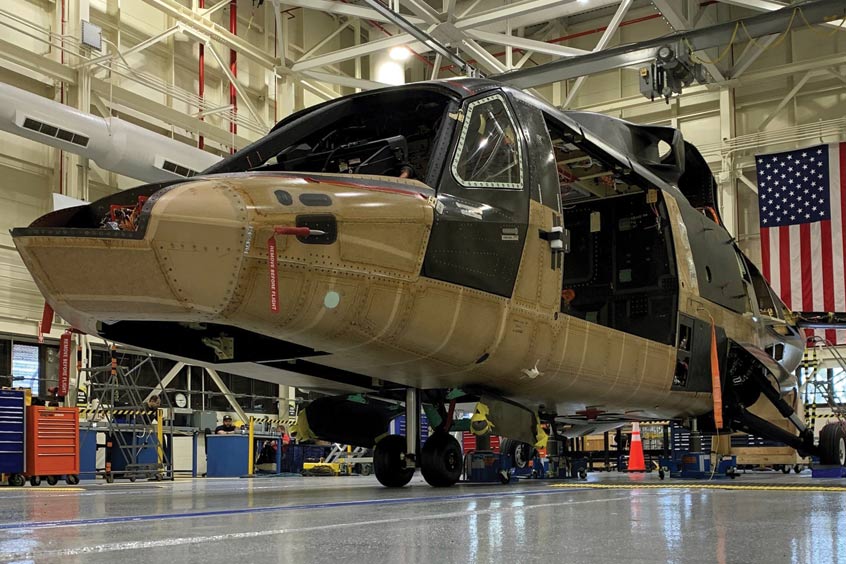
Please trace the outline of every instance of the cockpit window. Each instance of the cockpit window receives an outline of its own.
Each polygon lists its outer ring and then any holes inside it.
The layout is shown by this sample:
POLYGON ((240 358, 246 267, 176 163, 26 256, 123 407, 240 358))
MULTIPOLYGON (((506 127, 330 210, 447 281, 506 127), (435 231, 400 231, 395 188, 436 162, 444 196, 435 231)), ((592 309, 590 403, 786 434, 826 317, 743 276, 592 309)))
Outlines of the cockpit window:
POLYGON ((452 169, 455 178, 464 186, 473 187, 522 189, 522 162, 521 147, 514 121, 501 96, 497 95, 471 102, 468 106, 452 169))

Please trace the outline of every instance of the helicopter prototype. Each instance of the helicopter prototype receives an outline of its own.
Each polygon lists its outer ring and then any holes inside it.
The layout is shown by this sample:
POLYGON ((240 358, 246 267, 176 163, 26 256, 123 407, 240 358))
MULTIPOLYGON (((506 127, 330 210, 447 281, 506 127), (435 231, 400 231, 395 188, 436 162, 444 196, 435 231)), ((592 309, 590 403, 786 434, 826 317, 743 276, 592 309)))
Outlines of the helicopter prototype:
POLYGON ((190 363, 255 378, 335 394, 310 403, 299 416, 299 435, 374 448, 375 473, 384 486, 404 486, 418 466, 429 484, 446 487, 458 481, 462 467, 459 443, 451 436, 456 402, 478 401, 473 431, 507 436, 518 455, 545 440, 544 422, 553 434, 584 434, 628 421, 680 418, 704 430, 741 430, 784 443, 831 463, 846 464, 846 436, 841 425, 826 426, 818 444, 797 411, 801 405, 794 371, 800 362, 805 340, 782 303, 720 222, 714 179, 700 153, 673 128, 637 125, 602 115, 558 110, 523 92, 486 79, 461 79, 410 84, 347 96, 299 112, 278 123, 268 135, 194 177, 125 190, 84 206, 55 211, 11 233, 22 258, 51 307, 78 330, 190 363), (422 405, 434 430, 421 447, 417 423, 422 405), (405 412, 407 436, 387 435, 390 420, 405 412))

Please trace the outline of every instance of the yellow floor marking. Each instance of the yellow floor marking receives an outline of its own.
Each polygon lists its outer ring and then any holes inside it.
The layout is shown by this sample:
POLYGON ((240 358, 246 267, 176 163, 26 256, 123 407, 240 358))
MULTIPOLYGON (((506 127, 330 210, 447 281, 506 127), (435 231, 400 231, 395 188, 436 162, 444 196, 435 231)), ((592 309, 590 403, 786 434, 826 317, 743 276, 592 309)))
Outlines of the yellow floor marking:
POLYGON ((33 486, 18 488, 15 490, 9 490, 12 491, 18 491, 41 492, 74 492, 85 491, 85 489, 81 487, 55 487, 47 485, 45 486, 33 486))
POLYGON ((770 491, 791 491, 814 492, 846 492, 846 486, 833 486, 771 485, 742 485, 711 483, 651 484, 590 484, 570 484, 562 483, 560 484, 552 484, 551 487, 570 488, 603 489, 689 489, 712 490, 720 489, 729 490, 770 491))

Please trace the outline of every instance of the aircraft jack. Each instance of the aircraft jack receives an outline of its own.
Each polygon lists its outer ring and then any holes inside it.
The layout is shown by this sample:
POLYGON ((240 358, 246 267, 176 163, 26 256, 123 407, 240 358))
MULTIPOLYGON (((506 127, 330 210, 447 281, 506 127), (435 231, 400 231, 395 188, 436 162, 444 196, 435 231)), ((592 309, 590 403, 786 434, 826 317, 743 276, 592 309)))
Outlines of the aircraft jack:
POLYGON ((846 467, 838 465, 812 465, 812 478, 842 478, 846 477, 846 467))
POLYGON ((676 478, 696 480, 716 478, 721 479, 729 478, 733 479, 737 477, 736 456, 721 456, 715 468, 712 473, 711 454, 704 452, 687 452, 676 458, 662 458, 660 462, 659 478, 664 480, 668 472, 671 478, 676 478))
POLYGON ((507 484, 515 482, 517 478, 513 472, 511 457, 505 454, 497 453, 490 451, 472 451, 465 456, 466 483, 496 483, 507 484))

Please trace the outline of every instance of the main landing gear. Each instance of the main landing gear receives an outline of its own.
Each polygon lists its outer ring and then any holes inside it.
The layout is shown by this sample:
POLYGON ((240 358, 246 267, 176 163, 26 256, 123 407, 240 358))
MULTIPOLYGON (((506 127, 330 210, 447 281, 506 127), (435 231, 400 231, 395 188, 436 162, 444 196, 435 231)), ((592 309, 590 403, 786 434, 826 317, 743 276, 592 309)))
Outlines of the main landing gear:
POLYGON ((819 438, 818 452, 821 464, 826 465, 833 465, 846 466, 846 425, 842 422, 833 422, 824 426, 820 433, 819 438))
POLYGON ((419 421, 420 405, 417 390, 407 389, 406 394, 406 436, 390 435, 377 442, 374 452, 374 471, 379 482, 386 487, 402 487, 409 483, 419 462, 423 477, 432 487, 448 487, 458 482, 461 474, 463 461, 461 447, 458 441, 444 429, 438 429, 427 439, 421 450, 419 446, 419 421))

